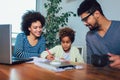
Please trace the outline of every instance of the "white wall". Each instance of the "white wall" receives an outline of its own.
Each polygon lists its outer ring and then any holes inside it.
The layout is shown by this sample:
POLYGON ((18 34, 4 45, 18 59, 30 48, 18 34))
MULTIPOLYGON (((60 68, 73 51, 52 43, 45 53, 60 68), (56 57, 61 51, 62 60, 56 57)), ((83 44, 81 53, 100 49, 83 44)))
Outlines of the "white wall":
POLYGON ((120 20, 120 0, 97 0, 101 5, 104 13, 107 18, 111 20, 120 20))
MULTIPOLYGON (((28 10, 36 10, 36 0, 23 0, 20 1, 20 0, 19 1, 15 0, 9 1, 11 0, 1 0, 0 5, 0 11, 1 9, 0 14, 0 24, 12 24, 12 32, 17 34, 18 33, 22 32, 21 31, 20 26, 21 28, 21 19, 23 14, 28 10), (29 5, 28 3, 28 1, 29 1, 29 5), (28 5, 26 6, 27 3, 28 5)), ((13 36, 13 37, 17 37, 15 36, 17 35, 13 36)))
MULTIPOLYGON (((78 17, 73 17, 69 18, 69 21, 68 26, 69 26, 75 30, 76 31, 76 35, 75 42, 74 41, 73 45, 78 46, 83 46, 84 50, 84 54, 86 54, 86 50, 85 49, 86 45, 85 40, 85 36, 88 30, 89 29, 85 27, 81 21, 80 17, 76 16, 78 17)), ((120 20, 120 9, 119 11, 120 4, 119 6, 120 0, 97 0, 101 5, 104 13, 107 18, 109 19, 116 20, 120 20)), ((72 12, 77 13, 77 9, 79 6, 79 4, 84 0, 62 0, 62 4, 61 5, 63 8, 62 12, 69 11, 74 11, 72 12)), ((36 4, 38 4, 37 6, 37 10, 41 12, 42 14, 46 15, 45 12, 46 14, 43 3, 47 1, 45 0, 37 0, 40 1, 36 4)))
POLYGON ((21 32, 21 27, 20 29, 21 25, 22 15, 28 10, 36 10, 36 0, 13 0, 12 1, 10 0, 1 0, 0 3, 0 24, 12 24, 12 44, 14 45, 16 38, 17 34, 21 32), (29 5, 28 2, 28 1, 29 1, 29 5), (27 3, 27 7, 26 5, 27 3))

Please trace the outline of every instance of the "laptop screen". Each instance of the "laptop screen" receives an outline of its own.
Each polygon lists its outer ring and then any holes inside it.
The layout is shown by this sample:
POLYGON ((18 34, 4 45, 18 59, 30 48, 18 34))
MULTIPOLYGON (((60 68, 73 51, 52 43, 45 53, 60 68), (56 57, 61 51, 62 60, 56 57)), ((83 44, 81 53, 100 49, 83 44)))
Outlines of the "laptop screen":
POLYGON ((11 64, 12 62, 12 47, 11 43, 12 43, 11 39, 12 33, 11 35, 12 31, 11 33, 12 27, 12 25, 10 24, 0 24, 0 63, 4 63, 11 64))

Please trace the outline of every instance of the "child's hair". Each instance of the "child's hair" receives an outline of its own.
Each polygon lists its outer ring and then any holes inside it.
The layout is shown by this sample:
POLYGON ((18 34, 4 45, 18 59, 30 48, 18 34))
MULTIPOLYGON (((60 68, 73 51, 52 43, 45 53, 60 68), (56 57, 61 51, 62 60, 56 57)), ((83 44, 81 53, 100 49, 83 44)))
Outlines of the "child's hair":
POLYGON ((66 36, 70 38, 70 39, 73 44, 75 37, 75 31, 72 29, 68 27, 63 27, 65 28, 60 29, 59 34, 59 38, 61 42, 62 38, 66 37, 66 36))

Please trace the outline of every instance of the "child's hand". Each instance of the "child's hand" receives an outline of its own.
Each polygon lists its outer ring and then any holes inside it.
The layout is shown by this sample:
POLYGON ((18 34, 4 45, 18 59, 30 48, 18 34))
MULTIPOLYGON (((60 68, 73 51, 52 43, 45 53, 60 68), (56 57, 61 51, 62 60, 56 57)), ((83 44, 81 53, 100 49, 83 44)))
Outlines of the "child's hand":
POLYGON ((47 47, 46 50, 48 53, 47 57, 45 57, 49 60, 54 60, 54 57, 48 49, 47 47))
POLYGON ((66 60, 64 58, 60 58, 60 60, 66 60))
POLYGON ((48 55, 47 55, 46 59, 47 57, 47 59, 52 61, 53 59, 54 61, 54 56, 50 54, 48 55))

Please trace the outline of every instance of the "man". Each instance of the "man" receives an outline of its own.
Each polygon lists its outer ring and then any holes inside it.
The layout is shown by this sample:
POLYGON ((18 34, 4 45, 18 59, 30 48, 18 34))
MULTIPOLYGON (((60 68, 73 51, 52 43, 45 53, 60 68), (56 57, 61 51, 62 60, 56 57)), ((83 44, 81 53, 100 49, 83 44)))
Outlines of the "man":
POLYGON ((100 5, 96 0, 84 0, 80 5, 77 11, 78 15, 82 18, 81 19, 86 26, 91 30, 89 31, 88 32, 86 36, 87 50, 87 63, 90 64, 91 64, 91 56, 92 54, 96 54, 100 55, 103 54, 107 54, 109 57, 110 55, 109 60, 113 62, 109 65, 114 68, 119 68, 120 70, 120 55, 119 57, 120 53, 120 34, 119 36, 120 28, 120 21, 108 20, 104 15, 100 5))

